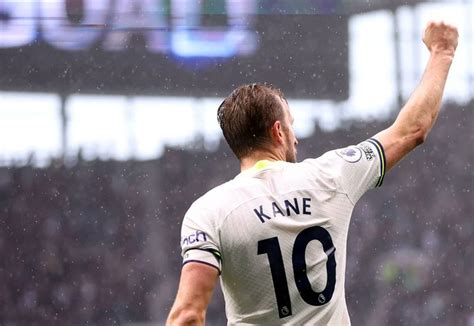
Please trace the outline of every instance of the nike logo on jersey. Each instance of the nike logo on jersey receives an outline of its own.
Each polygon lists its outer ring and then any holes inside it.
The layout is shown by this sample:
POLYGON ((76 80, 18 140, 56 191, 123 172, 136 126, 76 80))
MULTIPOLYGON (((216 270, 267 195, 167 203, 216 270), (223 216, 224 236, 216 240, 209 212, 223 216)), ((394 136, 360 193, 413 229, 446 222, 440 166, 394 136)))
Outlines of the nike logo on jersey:
POLYGON ((265 223, 266 220, 270 220, 279 216, 288 216, 302 214, 307 215, 311 215, 311 207, 310 202, 312 198, 305 197, 301 198, 294 198, 291 200, 285 200, 281 203, 274 201, 269 204, 264 205, 260 205, 252 210, 261 223, 265 223))

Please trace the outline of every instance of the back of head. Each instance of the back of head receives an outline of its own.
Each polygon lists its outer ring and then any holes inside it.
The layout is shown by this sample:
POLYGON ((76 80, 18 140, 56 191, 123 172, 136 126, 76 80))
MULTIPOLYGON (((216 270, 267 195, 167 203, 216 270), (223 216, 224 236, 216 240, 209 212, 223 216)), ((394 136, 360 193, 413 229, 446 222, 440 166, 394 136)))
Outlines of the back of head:
POLYGON ((243 85, 235 89, 222 103, 218 109, 218 121, 222 130, 226 140, 239 160, 249 155, 256 150, 261 150, 271 146, 272 142, 270 134, 270 130, 275 121, 284 119, 284 110, 281 104, 281 100, 284 100, 284 95, 280 90, 270 85, 256 83, 243 85))

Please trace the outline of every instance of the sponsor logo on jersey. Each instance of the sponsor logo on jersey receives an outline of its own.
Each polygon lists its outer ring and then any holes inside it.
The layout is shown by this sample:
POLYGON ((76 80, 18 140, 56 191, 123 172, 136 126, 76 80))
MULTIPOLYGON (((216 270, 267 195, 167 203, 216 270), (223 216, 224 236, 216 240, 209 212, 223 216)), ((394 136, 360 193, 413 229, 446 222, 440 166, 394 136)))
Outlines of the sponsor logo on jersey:
POLYGON ((373 150, 369 145, 365 144, 360 144, 360 148, 361 148, 365 155, 366 159, 370 161, 371 160, 374 158, 375 158, 375 154, 373 150))
POLYGON ((361 159, 362 155, 362 150, 355 146, 349 146, 349 147, 342 149, 336 151, 336 154, 346 161, 350 163, 354 163, 359 161, 361 159))
POLYGON ((187 236, 184 236, 182 239, 182 246, 183 246, 197 242, 203 241, 203 242, 207 241, 207 236, 205 232, 196 230, 195 233, 193 233, 187 236))

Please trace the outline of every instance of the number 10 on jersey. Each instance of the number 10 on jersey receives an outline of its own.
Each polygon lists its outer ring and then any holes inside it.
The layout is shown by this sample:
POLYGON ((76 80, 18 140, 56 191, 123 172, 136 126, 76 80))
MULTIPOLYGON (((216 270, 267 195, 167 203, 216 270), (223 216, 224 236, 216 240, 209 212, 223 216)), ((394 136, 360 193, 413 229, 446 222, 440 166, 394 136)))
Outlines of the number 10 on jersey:
MULTIPOLYGON (((297 236, 294 243, 292 253, 292 262, 295 282, 298 290, 303 300, 307 303, 314 306, 320 306, 328 303, 331 299, 334 291, 336 279, 336 271, 335 248, 333 244, 332 239, 328 231, 322 227, 318 226, 314 226, 301 231, 297 236), (313 290, 307 274, 305 255, 307 246, 311 240, 320 241, 328 258, 326 264, 327 280, 325 288, 322 292, 317 292, 313 290)), ((258 241, 258 255, 267 253, 277 302, 279 317, 284 318, 292 315, 291 299, 289 293, 288 285, 281 251, 278 237, 273 237, 258 241)))

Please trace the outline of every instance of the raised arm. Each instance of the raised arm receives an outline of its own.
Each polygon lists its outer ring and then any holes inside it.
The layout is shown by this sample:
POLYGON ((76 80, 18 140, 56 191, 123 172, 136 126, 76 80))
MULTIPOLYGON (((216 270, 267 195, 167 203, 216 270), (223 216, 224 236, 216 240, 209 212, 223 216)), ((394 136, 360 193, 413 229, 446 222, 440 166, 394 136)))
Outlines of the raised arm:
POLYGON ((374 136, 382 145, 384 149, 386 160, 386 169, 389 170, 407 154, 417 146, 424 142, 438 115, 441 103, 443 93, 449 70, 453 59, 458 42, 458 33, 457 28, 442 22, 429 22, 424 32, 423 41, 430 52, 430 57, 421 81, 405 105, 400 112, 395 122, 388 128, 374 136))
POLYGON ((214 267, 198 262, 189 262, 184 265, 182 269, 180 281, 177 296, 168 318, 166 326, 180 325, 204 325, 207 308, 212 296, 213 291, 218 278, 218 270, 214 267))

